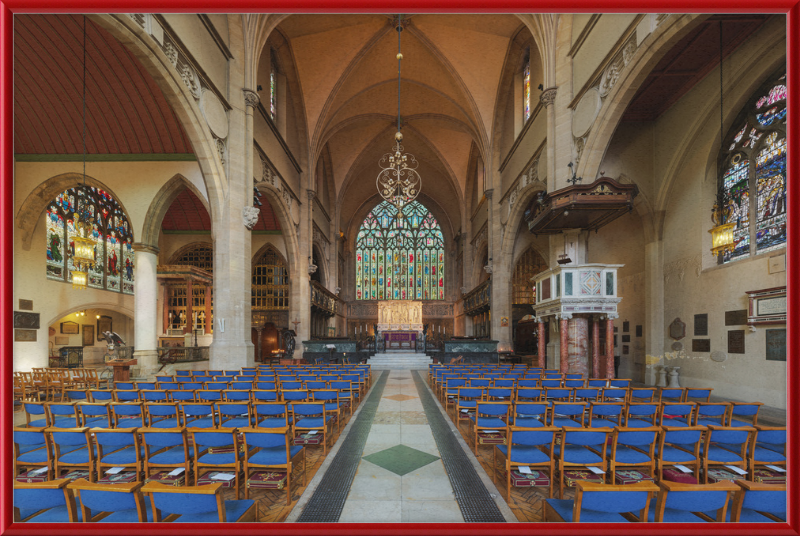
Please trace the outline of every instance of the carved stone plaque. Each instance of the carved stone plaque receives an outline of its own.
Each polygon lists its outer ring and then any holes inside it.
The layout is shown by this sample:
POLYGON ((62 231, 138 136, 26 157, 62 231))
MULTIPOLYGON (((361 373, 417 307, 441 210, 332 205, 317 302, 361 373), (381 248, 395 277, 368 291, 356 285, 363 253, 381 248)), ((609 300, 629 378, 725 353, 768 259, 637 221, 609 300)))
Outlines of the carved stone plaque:
POLYGON ((692 352, 710 352, 710 339, 692 339, 692 352))
POLYGON ((669 336, 675 340, 679 340, 685 337, 685 324, 679 318, 675 318, 673 322, 669 325, 669 336))
POLYGON ((765 329, 766 337, 766 360, 786 361, 786 329, 765 329))
POLYGON ((40 329, 40 317, 39 313, 33 313, 14 311, 14 328, 35 329, 40 329))
POLYGON ((738 354, 745 354, 745 334, 744 330, 729 330, 728 333, 728 353, 731 354, 737 353, 738 354))
POLYGON ((725 311, 725 326, 743 325, 747 325, 747 316, 748 312, 745 308, 741 310, 725 311))
POLYGON ((15 342, 35 342, 37 339, 37 330, 33 329, 15 329, 15 342))
POLYGON ((722 362, 726 361, 727 357, 727 353, 720 351, 713 351, 715 352, 711 352, 711 356, 710 357, 712 361, 718 362, 722 362))
POLYGON ((694 317, 694 336, 708 336, 708 314, 695 314, 694 317))
POLYGON ((33 309, 33 300, 19 299, 19 309, 25 311, 32 311, 33 309))

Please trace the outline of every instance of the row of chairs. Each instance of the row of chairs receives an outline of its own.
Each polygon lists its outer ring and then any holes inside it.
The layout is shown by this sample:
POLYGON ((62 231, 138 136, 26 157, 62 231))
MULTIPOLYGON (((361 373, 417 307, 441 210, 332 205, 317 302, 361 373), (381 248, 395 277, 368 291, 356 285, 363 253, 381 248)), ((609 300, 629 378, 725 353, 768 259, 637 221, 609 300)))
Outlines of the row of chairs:
POLYGON ((140 426, 167 427, 193 426, 198 427, 285 426, 292 421, 288 420, 293 406, 305 403, 323 403, 328 415, 333 416, 338 432, 343 412, 352 415, 359 399, 357 392, 342 393, 334 390, 316 391, 294 391, 283 393, 272 391, 262 392, 273 396, 261 400, 251 401, 247 399, 228 401, 170 401, 75 403, 26 403, 27 428, 57 427, 62 428, 82 427, 129 428, 140 426), (275 418, 284 417, 285 424, 275 424, 275 418), (43 416, 32 420, 32 416, 43 416), (265 421, 269 424, 259 424, 265 421))
POLYGON ((786 486, 765 484, 748 481, 738 480, 734 482, 721 482, 709 485, 686 484, 664 481, 657 483, 645 482, 622 486, 583 482, 579 482, 574 500, 546 499, 543 504, 543 517, 545 522, 670 522, 674 523, 721 522, 748 522, 755 523, 786 522, 786 486), (654 509, 649 509, 655 496, 654 509))
MULTIPOLYGON (((234 389, 270 389, 281 388, 286 389, 305 388, 306 384, 313 384, 316 389, 325 386, 332 382, 348 380, 360 383, 365 386, 369 383, 365 374, 350 374, 317 376, 283 377, 276 378, 270 377, 238 377, 223 381, 219 381, 219 377, 212 378, 200 377, 179 377, 177 381, 169 381, 115 382, 113 388, 117 390, 163 390, 186 389, 209 389, 213 390, 234 389)), ((66 390, 68 394, 72 390, 66 390)))
POLYGON ((676 471, 692 473, 695 483, 708 482, 711 469, 735 467, 747 472, 750 479, 754 479, 756 470, 765 466, 786 467, 786 428, 775 428, 679 427, 649 427, 645 428, 613 427, 582 428, 549 426, 538 428, 511 426, 503 433, 492 413, 479 416, 475 426, 476 453, 481 431, 484 438, 494 437, 493 464, 495 480, 499 477, 498 460, 505 473, 507 497, 510 497, 512 472, 522 467, 544 471, 547 478, 548 494, 552 498, 555 477, 558 470, 560 499, 571 481, 594 479, 611 484, 618 483, 617 472, 621 470, 635 470, 640 478, 660 481, 675 478, 676 471), (595 476, 591 467, 595 467, 599 476, 595 476))
POLYGON ((77 368, 73 369, 59 368, 36 368, 31 371, 15 371, 13 377, 14 393, 15 399, 20 401, 31 400, 53 400, 57 397, 63 399, 65 390, 76 388, 95 388, 108 387, 108 379, 98 377, 97 369, 91 368, 77 368))
MULTIPOLYGON (((305 445, 327 443, 331 433, 331 418, 322 419, 322 405, 295 405, 293 426, 254 428, 246 426, 217 429, 190 427, 161 428, 145 427, 128 429, 76 428, 14 429, 15 456, 14 475, 27 479, 38 470, 45 472, 48 480, 61 478, 76 471, 91 482, 109 483, 119 478, 109 479, 108 471, 114 467, 126 471, 126 480, 134 481, 163 480, 169 471, 180 473, 188 484, 191 476, 195 485, 213 482, 206 474, 213 472, 226 472, 234 478, 232 484, 238 499, 242 476, 247 483, 259 472, 286 472, 287 505, 291 499, 292 471, 300 466, 305 476, 305 445)), ((249 486, 245 486, 245 498, 249 497, 249 486)))
POLYGON ((257 508, 253 500, 224 500, 222 496, 223 483, 200 486, 173 487, 156 482, 107 485, 88 482, 84 479, 61 479, 36 483, 14 483, 14 521, 35 523, 48 522, 91 522, 114 523, 149 522, 181 522, 198 523, 252 522, 257 521, 257 508))

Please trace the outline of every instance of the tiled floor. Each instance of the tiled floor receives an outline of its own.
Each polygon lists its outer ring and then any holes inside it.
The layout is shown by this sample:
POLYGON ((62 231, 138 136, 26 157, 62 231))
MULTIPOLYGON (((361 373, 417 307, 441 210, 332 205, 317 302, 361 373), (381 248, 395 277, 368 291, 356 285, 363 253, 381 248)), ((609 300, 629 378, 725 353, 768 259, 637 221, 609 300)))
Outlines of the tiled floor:
POLYGON ((413 380, 409 371, 396 370, 391 372, 366 443, 358 469, 339 522, 464 522, 429 426, 413 380))

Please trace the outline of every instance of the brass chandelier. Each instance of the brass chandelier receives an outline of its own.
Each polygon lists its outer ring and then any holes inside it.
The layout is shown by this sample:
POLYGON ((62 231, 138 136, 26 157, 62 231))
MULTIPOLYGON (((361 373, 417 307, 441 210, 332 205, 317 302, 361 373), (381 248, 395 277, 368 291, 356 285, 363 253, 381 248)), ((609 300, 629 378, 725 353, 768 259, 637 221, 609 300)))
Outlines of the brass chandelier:
POLYGON ((398 38, 398 53, 396 57, 398 61, 398 105, 397 128, 393 152, 385 153, 379 162, 381 169, 376 180, 377 189, 382 198, 396 207, 398 212, 398 219, 403 219, 403 207, 415 199, 421 188, 421 177, 417 171, 418 163, 414 155, 404 153, 404 148, 401 144, 403 137, 401 130, 400 99, 401 91, 401 64, 403 57, 401 50, 401 35, 404 24, 401 14, 396 19, 398 38))

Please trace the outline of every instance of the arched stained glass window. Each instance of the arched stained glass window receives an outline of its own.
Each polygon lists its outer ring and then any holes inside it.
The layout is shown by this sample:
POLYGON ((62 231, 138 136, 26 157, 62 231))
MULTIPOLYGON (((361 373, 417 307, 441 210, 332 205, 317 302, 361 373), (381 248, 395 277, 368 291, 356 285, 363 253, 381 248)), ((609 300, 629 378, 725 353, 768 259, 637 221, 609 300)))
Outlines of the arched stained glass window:
POLYGON ((723 145, 724 149, 720 157, 722 186, 726 196, 726 222, 735 222, 734 235, 735 251, 723 255, 722 262, 728 262, 786 246, 786 97, 787 91, 785 73, 772 78, 755 93, 737 118, 723 145))
POLYGON ((531 97, 530 64, 529 53, 524 63, 523 72, 523 93, 524 121, 527 121, 531 115, 531 97))
POLYGON ((402 219, 397 217, 398 213, 396 207, 384 200, 368 214, 359 231, 356 241, 356 298, 360 300, 444 300, 444 241, 440 226, 429 210, 416 200, 404 206, 402 219))
POLYGON ((105 191, 92 187, 75 187, 62 192, 48 206, 46 212, 47 227, 46 238, 46 274, 48 279, 71 282, 73 268, 74 238, 78 233, 75 220, 75 214, 79 206, 85 207, 83 221, 88 227, 87 236, 96 240, 94 267, 88 271, 87 287, 103 289, 130 294, 134 293, 134 259, 132 230, 127 218, 119 204, 105 191))

